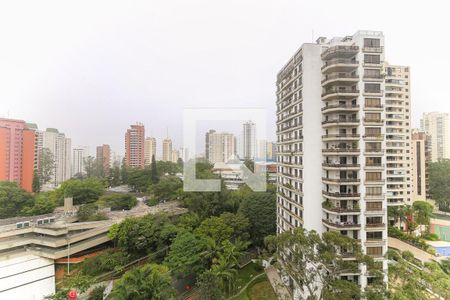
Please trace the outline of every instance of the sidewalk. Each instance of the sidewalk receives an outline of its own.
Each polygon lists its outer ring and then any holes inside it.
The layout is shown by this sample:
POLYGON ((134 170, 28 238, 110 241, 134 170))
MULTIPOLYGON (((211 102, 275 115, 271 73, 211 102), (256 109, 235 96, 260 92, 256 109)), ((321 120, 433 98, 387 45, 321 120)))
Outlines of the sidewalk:
POLYGON ((414 257, 422 262, 440 261, 440 258, 430 254, 429 253, 411 245, 400 240, 395 238, 389 237, 388 238, 388 247, 396 249, 402 251, 409 251, 413 253, 414 257))
POLYGON ((293 299, 287 288, 283 283, 275 267, 271 266, 269 266, 269 267, 265 269, 265 271, 270 282, 275 292, 280 300, 289 300, 293 299))

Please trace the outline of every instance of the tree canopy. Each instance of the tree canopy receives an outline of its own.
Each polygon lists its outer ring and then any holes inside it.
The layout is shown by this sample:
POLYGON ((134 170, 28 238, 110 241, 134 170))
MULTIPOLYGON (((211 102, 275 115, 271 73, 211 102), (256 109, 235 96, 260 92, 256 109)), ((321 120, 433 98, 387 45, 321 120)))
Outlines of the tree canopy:
POLYGON ((442 160, 442 161, 430 163, 429 168, 429 179, 430 193, 433 200, 435 200, 438 205, 440 210, 445 211, 450 211, 450 160, 442 160))

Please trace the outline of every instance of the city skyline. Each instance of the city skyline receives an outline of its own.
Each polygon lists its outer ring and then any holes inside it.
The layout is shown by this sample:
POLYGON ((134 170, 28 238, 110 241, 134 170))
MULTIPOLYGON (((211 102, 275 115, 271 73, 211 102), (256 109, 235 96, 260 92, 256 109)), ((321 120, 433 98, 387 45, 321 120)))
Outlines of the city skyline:
MULTIPOLYGON (((409 30, 396 26, 397 21, 388 18, 381 25, 378 18, 368 18, 357 1, 350 2, 345 8, 336 3, 299 3, 289 2, 283 7, 267 2, 230 3, 216 6, 200 1, 201 12, 182 1, 174 5, 168 3, 138 4, 134 7, 110 6, 105 13, 102 5, 92 5, 88 11, 81 5, 75 8, 74 14, 63 18, 52 13, 53 6, 67 10, 66 4, 56 2, 39 5, 30 2, 32 12, 13 13, 22 10, 14 3, 8 3, 0 12, 0 31, 10 28, 16 29, 4 33, 4 46, 0 50, 0 78, 4 85, 0 91, 0 116, 25 120, 39 124, 41 128, 56 127, 70 136, 74 145, 86 145, 95 150, 97 134, 103 136, 102 142, 109 144, 114 152, 122 150, 121 131, 135 121, 143 122, 151 136, 161 140, 168 126, 175 148, 181 147, 181 114, 186 105, 200 107, 223 106, 223 102, 235 107, 262 107, 268 109, 269 123, 273 125, 275 110, 272 100, 275 94, 272 75, 282 66, 285 59, 298 48, 299 41, 314 41, 320 36, 335 36, 362 28, 373 28, 385 32, 388 47, 386 52, 392 62, 411 66, 413 91, 412 120, 413 127, 418 127, 422 111, 437 111, 450 112, 449 104, 441 99, 445 85, 444 76, 427 76, 450 67, 450 60, 445 56, 433 56, 424 61, 420 53, 426 53, 427 41, 438 41, 444 49, 449 41, 441 38, 447 21, 443 14, 445 9, 438 4, 428 8, 415 3, 408 3, 411 12, 402 17, 409 30), (351 25, 337 21, 343 10, 350 10, 356 15, 351 25), (168 69, 177 69, 182 80, 178 89, 171 89, 174 78, 168 74, 168 69), (255 18, 255 26, 246 22, 245 16, 253 11, 256 4, 260 12, 255 18), (425 22, 415 22, 419 13, 425 15, 432 10, 436 17, 425 22), (85 23, 75 26, 79 14, 85 15, 85 23), (105 24, 97 22, 96 16, 100 11, 105 18, 105 24), (306 26, 292 26, 302 20, 306 26), (203 29, 200 25, 209 23, 209 29, 203 29), (170 14, 173 24, 164 19, 170 14), (71 103, 71 114, 67 110, 67 103, 71 103), (93 120, 99 121, 93 132, 93 120), (233 22, 228 23, 228 15, 232 16, 233 22), (163 37, 160 33, 161 27, 165 28, 163 37), (167 122, 166 116, 171 116, 171 122, 167 122), (32 28, 25 24, 35 24, 32 28), (56 34, 60 39, 52 39, 56 34), (202 84, 211 81, 210 85, 202 84)), ((402 8, 402 4, 383 1, 371 8, 373 16, 385 14, 385 4, 393 10, 402 8)), ((274 141, 274 129, 268 129, 268 137, 274 141)))

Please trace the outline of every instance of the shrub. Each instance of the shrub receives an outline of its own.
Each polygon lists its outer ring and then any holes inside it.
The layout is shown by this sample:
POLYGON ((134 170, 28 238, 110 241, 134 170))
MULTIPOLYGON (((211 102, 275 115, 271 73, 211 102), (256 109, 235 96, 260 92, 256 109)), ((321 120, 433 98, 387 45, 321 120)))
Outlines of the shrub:
POLYGON ((99 204, 106 207, 110 207, 112 211, 121 210, 129 210, 134 207, 137 203, 136 197, 133 196, 129 194, 109 194, 111 195, 106 195, 101 197, 98 201, 99 204))
POLYGON ((80 206, 77 213, 78 219, 78 220, 82 222, 89 221, 97 221, 109 219, 108 218, 105 213, 98 213, 98 208, 96 204, 90 203, 88 204, 84 204, 80 206))
POLYGON ((97 276, 104 273, 108 272, 113 271, 118 267, 122 266, 129 262, 128 256, 124 251, 118 250, 109 249, 96 256, 88 258, 82 263, 81 268, 82 273, 86 275, 93 276, 97 276))
POLYGON ((438 235, 433 233, 428 233, 424 235, 423 238, 427 240, 434 241, 438 241, 439 239, 438 235))
POLYGON ((88 298, 88 300, 103 300, 103 295, 105 288, 105 286, 103 285, 101 285, 96 287, 89 293, 88 298))

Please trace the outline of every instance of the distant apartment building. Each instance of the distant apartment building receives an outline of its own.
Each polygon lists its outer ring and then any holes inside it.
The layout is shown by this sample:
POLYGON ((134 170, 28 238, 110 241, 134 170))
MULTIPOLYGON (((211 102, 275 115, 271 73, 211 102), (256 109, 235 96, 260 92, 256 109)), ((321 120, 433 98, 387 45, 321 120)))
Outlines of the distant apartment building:
POLYGON ((162 160, 165 161, 172 161, 172 140, 168 138, 167 138, 163 140, 163 145, 162 143, 163 151, 163 155, 162 160))
POLYGON ((243 150, 242 148, 243 155, 244 156, 240 158, 247 159, 255 159, 257 155, 257 148, 256 129, 256 125, 253 121, 248 121, 243 124, 242 139, 242 144, 243 150))
POLYGON ((274 161, 275 159, 276 150, 275 147, 275 143, 271 142, 267 142, 266 140, 259 140, 258 143, 258 149, 257 147, 258 152, 257 159, 259 160, 274 161))
MULTIPOLYGON (((377 112, 385 110, 386 124, 386 165, 387 197, 388 205, 395 205, 412 204, 411 177, 411 125, 410 120, 411 113, 410 84, 410 69, 406 66, 390 65, 385 63, 385 108, 370 104, 372 100, 369 98, 364 99, 372 112, 377 112)), ((371 130, 370 135, 378 133, 371 130)), ((383 139, 380 133, 378 139, 383 139)), ((373 140, 378 137, 372 137, 373 140)))
POLYGON ((156 151, 157 147, 156 143, 156 139, 152 137, 147 137, 145 140, 144 147, 145 165, 148 166, 150 165, 152 161, 152 158, 154 155, 156 160, 156 151))
POLYGON ((429 198, 429 175, 428 171, 429 163, 431 159, 431 137, 426 132, 415 129, 412 132, 411 146, 411 150, 412 180, 412 197, 413 201, 424 201, 429 198))
POLYGON ((88 157, 89 153, 88 148, 86 147, 80 146, 72 149, 72 170, 71 175, 72 177, 76 175, 81 175, 85 174, 85 169, 84 160, 88 157))
POLYGON ((180 158, 180 154, 178 150, 173 149, 172 152, 171 158, 171 162, 176 163, 177 163, 179 158, 180 158))
POLYGON ((102 170, 103 175, 108 176, 110 175, 110 170, 112 166, 111 161, 111 150, 109 145, 108 144, 104 144, 101 146, 97 146, 96 151, 96 162, 101 170, 102 170))
POLYGON ((448 113, 434 112, 424 113, 420 122, 421 130, 427 132, 431 137, 431 161, 434 162, 444 159, 450 159, 449 130, 449 117, 448 113))
POLYGON ((138 123, 130 126, 125 135, 125 162, 126 166, 136 168, 144 168, 145 164, 145 155, 144 151, 145 147, 144 142, 145 144, 145 128, 143 124, 138 123))
POLYGON ((32 190, 32 184, 35 167, 36 166, 35 159, 36 159, 35 150, 36 135, 35 130, 28 127, 24 121, 11 119, 0 118, 0 181, 12 181, 16 182, 24 189, 30 193, 32 190))
MULTIPOLYGON (((277 75, 277 81, 277 208, 277 234, 299 227, 320 233, 334 231, 357 240, 365 253, 373 257, 387 275, 387 261, 385 257, 387 249, 386 148, 385 100, 384 59, 384 38, 382 32, 368 31, 358 31, 355 35, 329 39, 320 37, 316 43, 304 43, 277 75)), ((343 279, 354 281, 364 288, 374 280, 366 271, 366 266, 362 265, 356 270, 339 276, 343 279)), ((288 284, 292 291, 295 299, 305 299, 310 296, 306 290, 302 290, 301 284, 290 278, 288 284)), ((352 256, 351 251, 348 255, 350 261, 352 256)))
POLYGON ((216 132, 215 130, 211 130, 206 134, 205 143, 205 148, 206 158, 209 162, 213 164, 219 162, 226 162, 235 156, 235 138, 233 134, 225 132, 216 132))
POLYGON ((70 179, 72 170, 71 165, 72 162, 71 157, 72 152, 71 147, 71 139, 66 137, 64 133, 60 133, 58 129, 52 128, 48 128, 44 131, 37 131, 38 136, 39 154, 44 149, 48 149, 53 156, 54 166, 54 171, 51 179, 48 183, 54 186, 57 186, 66 180, 70 179))

